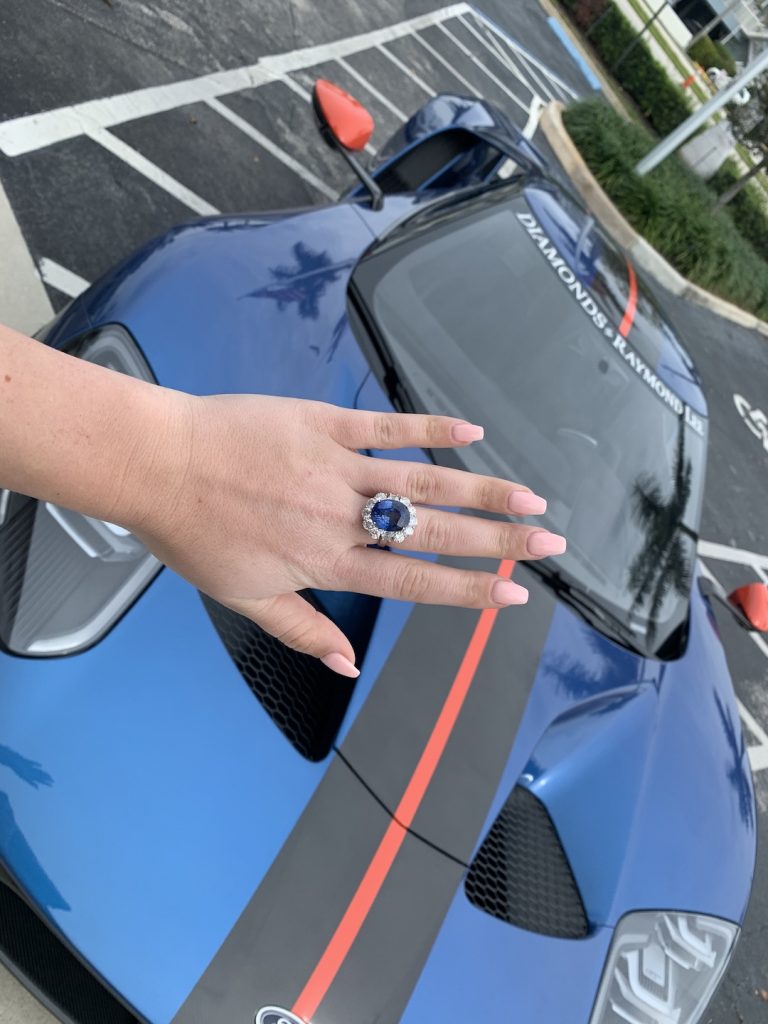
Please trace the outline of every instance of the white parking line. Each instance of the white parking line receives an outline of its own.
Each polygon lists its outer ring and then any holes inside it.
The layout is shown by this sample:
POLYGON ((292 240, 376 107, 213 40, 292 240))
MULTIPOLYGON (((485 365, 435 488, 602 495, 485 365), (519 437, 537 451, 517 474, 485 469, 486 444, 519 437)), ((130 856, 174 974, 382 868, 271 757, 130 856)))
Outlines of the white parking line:
MULTIPOLYGON (((475 22, 478 26, 485 41, 485 45, 491 48, 501 62, 511 70, 515 70, 514 57, 508 52, 503 50, 497 38, 484 23, 475 18, 475 22)), ((526 62, 522 54, 516 54, 515 56, 522 66, 525 72, 535 84, 534 92, 538 90, 539 94, 544 98, 551 100, 557 99, 555 94, 546 82, 536 72, 531 65, 526 62)), ((470 31, 475 31, 462 15, 460 19, 470 31)))
POLYGON ((188 188, 172 176, 106 129, 98 127, 86 129, 85 135, 117 156, 130 166, 170 194, 180 202, 201 215, 214 215, 220 212, 217 208, 188 188))
POLYGON ((458 20, 470 34, 472 34, 478 41, 496 60, 500 62, 505 69, 514 75, 521 84, 532 94, 536 94, 536 91, 528 80, 522 74, 516 66, 511 58, 499 52, 498 45, 490 42, 472 25, 466 20, 464 16, 460 16, 458 20))
POLYGON ((507 95, 523 110, 528 114, 528 106, 521 101, 502 81, 481 62, 444 24, 440 23, 438 28, 468 57, 507 95))
POLYGON ((698 541, 698 550, 701 556, 717 560, 746 565, 756 569, 768 570, 768 556, 723 544, 702 540, 698 541))
POLYGON ((396 56, 383 45, 378 45, 377 50, 394 64, 403 73, 409 78, 430 97, 437 96, 436 92, 419 76, 396 56))
POLYGON ((290 169, 303 180, 331 201, 337 201, 337 193, 324 182, 248 122, 237 114, 216 98, 206 101, 209 107, 236 127, 290 169))
POLYGON ((44 257, 39 260, 39 270, 40 276, 44 282, 71 298, 75 298, 84 292, 91 285, 88 281, 49 258, 44 257))
POLYGON ((465 13, 470 9, 467 3, 458 3, 379 29, 327 43, 263 57, 254 64, 185 80, 167 85, 157 86, 11 119, 0 124, 0 151, 9 156, 17 156, 85 133, 87 128, 108 128, 127 121, 207 100, 283 78, 290 73, 381 45, 465 13))
POLYGON ((350 64, 343 58, 336 58, 336 62, 351 76, 357 81, 376 99, 400 120, 404 122, 408 120, 408 116, 382 93, 350 64))
POLYGON ((511 37, 484 13, 476 8, 472 7, 471 14, 486 26, 511 49, 517 54, 521 55, 531 64, 535 66, 546 75, 549 80, 571 98, 577 98, 578 94, 550 69, 542 63, 528 50, 511 37))
POLYGON ((426 41, 420 33, 414 33, 413 38, 424 48, 458 80, 468 91, 469 95, 475 95, 476 90, 441 54, 426 41))

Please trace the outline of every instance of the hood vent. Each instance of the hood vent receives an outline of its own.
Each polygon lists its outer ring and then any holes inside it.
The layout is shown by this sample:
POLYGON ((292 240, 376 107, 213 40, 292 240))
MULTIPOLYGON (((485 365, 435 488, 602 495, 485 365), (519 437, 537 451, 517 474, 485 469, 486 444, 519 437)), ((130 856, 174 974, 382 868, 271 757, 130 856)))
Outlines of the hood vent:
POLYGON ((207 611, 220 637, 246 683, 280 730, 302 756, 311 761, 322 761, 330 752, 354 689, 354 680, 344 678, 326 668, 318 659, 293 651, 248 619, 221 605, 205 595, 201 595, 207 611))
POLYGON ((79 1024, 139 1024, 138 1019, 116 999, 90 970, 76 957, 18 894, 0 880, 0 962, 5 963, 22 981, 29 990, 56 1014, 60 1020, 75 1021, 79 1024))
POLYGON ((465 891, 470 901, 481 910, 520 928, 555 937, 575 939, 588 935, 588 923, 582 900, 568 861, 554 825, 544 805, 527 789, 517 786, 500 812, 471 865, 465 881, 465 891))

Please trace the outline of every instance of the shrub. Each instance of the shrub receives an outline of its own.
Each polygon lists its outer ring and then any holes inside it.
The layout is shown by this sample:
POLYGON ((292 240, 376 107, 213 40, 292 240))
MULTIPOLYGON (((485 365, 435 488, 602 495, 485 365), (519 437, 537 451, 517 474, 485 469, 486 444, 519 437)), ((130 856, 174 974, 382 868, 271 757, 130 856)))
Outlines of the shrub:
POLYGON ((734 76, 736 72, 734 59, 723 45, 705 36, 688 49, 688 53, 691 58, 704 68, 715 67, 724 69, 729 75, 734 76))
MULTIPOLYGON (((661 135, 668 134, 692 113, 687 100, 680 87, 672 82, 664 68, 655 61, 645 43, 641 41, 632 50, 613 73, 618 82, 634 101, 649 124, 661 135)), ((637 38, 637 33, 630 23, 610 0, 563 0, 577 24, 588 31, 590 41, 608 70, 612 70, 626 49, 637 38)))
POLYGON ((653 147, 653 139, 642 127, 625 121, 601 99, 579 102, 565 111, 564 119, 568 131, 603 188, 634 227, 684 275, 701 286, 726 298, 764 318, 768 318, 768 265, 739 233, 727 211, 713 209, 714 193, 675 157, 670 158, 648 175, 640 179, 633 173, 634 164, 653 147))

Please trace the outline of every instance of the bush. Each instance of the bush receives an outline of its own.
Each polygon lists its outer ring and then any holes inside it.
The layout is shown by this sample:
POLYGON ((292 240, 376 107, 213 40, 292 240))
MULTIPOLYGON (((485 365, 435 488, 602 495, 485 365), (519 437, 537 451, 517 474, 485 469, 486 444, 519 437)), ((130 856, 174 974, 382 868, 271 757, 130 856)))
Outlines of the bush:
POLYGON ((644 42, 639 42, 613 73, 613 68, 626 49, 637 38, 637 33, 630 23, 610 0, 563 0, 578 24, 589 31, 589 40, 608 70, 612 72, 621 86, 634 101, 645 119, 661 135, 667 135, 692 113, 682 89, 671 81, 665 69, 655 61, 644 42))
POLYGON ((713 209, 714 193, 675 157, 668 159, 647 176, 640 178, 633 173, 634 164, 653 147, 653 139, 642 127, 625 121, 600 99, 579 102, 565 111, 564 120, 569 133, 603 188, 634 227, 682 273, 691 280, 763 318, 768 318, 768 265, 739 233, 727 211, 713 209))
POLYGON ((688 53, 691 58, 704 68, 714 67, 723 68, 730 76, 735 76, 736 72, 734 59, 723 45, 707 37, 703 37, 688 49, 688 53))

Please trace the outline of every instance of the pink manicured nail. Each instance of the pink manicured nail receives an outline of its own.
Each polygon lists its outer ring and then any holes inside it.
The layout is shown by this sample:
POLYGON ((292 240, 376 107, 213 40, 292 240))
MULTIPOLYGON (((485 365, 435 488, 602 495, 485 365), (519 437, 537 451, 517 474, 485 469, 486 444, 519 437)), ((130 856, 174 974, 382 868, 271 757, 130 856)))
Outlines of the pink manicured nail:
POLYGON ((529 534, 526 546, 529 554, 540 557, 559 555, 565 552, 567 544, 565 537, 542 530, 529 534))
POLYGON ((509 580, 499 579, 493 585, 491 593, 492 599, 499 605, 523 604, 528 601, 529 593, 527 589, 514 582, 509 580))
POLYGON ((482 440, 484 436, 484 428, 480 426, 467 423, 453 424, 451 432, 453 441, 459 443, 470 443, 482 440))
POLYGON ((334 652, 320 658, 321 662, 332 671, 345 677, 356 678, 360 675, 360 670, 355 666, 353 662, 339 652, 334 652))
POLYGON ((545 499, 531 492, 519 490, 515 490, 510 495, 508 499, 508 506, 510 511, 517 514, 526 515, 533 515, 545 513, 547 507, 547 503, 545 499))

